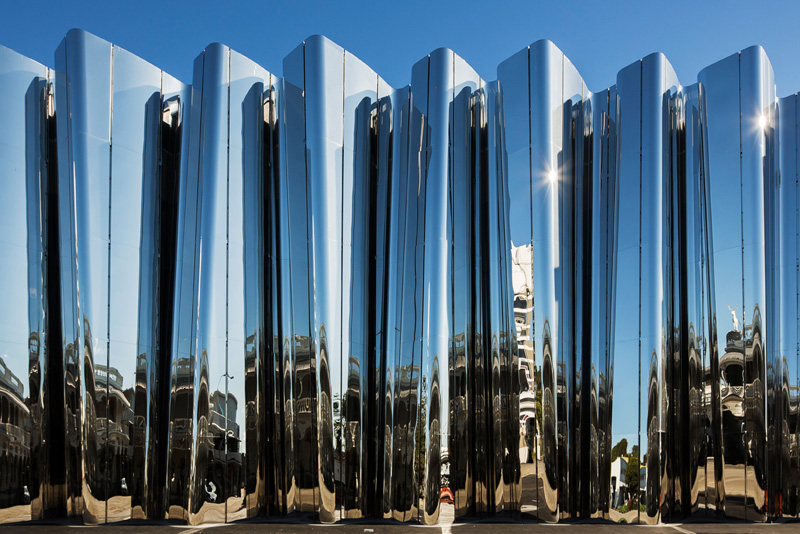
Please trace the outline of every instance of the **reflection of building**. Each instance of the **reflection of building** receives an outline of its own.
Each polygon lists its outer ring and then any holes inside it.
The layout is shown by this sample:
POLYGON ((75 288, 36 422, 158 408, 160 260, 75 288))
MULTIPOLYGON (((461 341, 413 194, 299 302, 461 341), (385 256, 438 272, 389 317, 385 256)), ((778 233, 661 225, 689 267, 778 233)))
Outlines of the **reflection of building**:
POLYGON ((134 414, 132 409, 133 389, 123 390, 124 378, 116 368, 97 364, 94 367, 96 412, 96 434, 101 447, 100 462, 98 466, 108 480, 120 481, 119 487, 106 488, 110 496, 117 494, 127 494, 128 489, 126 483, 131 453, 134 414))
POLYGON ((745 350, 741 331, 732 330, 727 333, 725 351, 719 360, 720 372, 720 394, 723 417, 744 417, 744 356, 745 350))
POLYGON ((737 331, 738 321, 734 320, 734 328, 726 333, 725 353, 720 357, 720 395, 723 428, 729 431, 723 432, 723 447, 726 460, 741 463, 749 462, 757 455, 755 437, 752 432, 746 432, 746 419, 753 417, 758 428, 764 425, 764 407, 758 405, 764 402, 763 395, 760 391, 764 387, 759 370, 764 366, 760 332, 760 313, 756 307, 753 323, 748 324, 743 321, 742 329, 737 331))
POLYGON ((533 448, 541 458, 541 447, 536 446, 541 437, 541 422, 536 419, 536 391, 534 383, 534 353, 532 329, 533 325, 532 257, 532 247, 528 245, 515 247, 511 246, 512 273, 512 283, 514 294, 513 310, 518 352, 520 389, 519 406, 520 433, 523 438, 520 442, 520 461, 533 461, 533 448))
MULTIPOLYGON (((741 421, 747 419, 747 438, 773 454, 756 403, 790 392, 789 421, 776 420, 775 436, 798 432, 797 376, 782 390, 750 381, 773 376, 736 318, 726 343, 717 344, 713 274, 718 295, 742 284, 740 310, 770 291, 776 271, 767 239, 776 235, 772 214, 790 221, 795 211, 763 203, 773 181, 744 150, 762 140, 747 133, 742 117, 754 86, 762 103, 776 92, 754 78, 769 70, 761 53, 731 57, 732 70, 716 84, 682 88, 657 54, 622 72, 619 87, 590 92, 568 60, 551 43, 539 42, 504 63, 495 82, 481 79, 449 52, 437 51, 415 67, 412 88, 395 91, 336 45, 314 36, 286 60, 287 80, 274 76, 222 45, 211 45, 198 60, 194 86, 186 86, 125 52, 80 32, 72 32, 57 55, 66 77, 36 69, 59 96, 42 116, 7 89, 25 60, 0 49, 0 138, 23 141, 26 128, 59 122, 58 132, 31 132, 55 173, 24 174, 26 158, 12 163, 5 145, 0 194, 16 248, 33 247, 35 215, 55 232, 14 280, 8 270, 0 281, 20 298, 3 306, 23 322, 42 318, 32 300, 51 305, 42 324, 50 342, 39 360, 5 361, 21 380, 0 379, 0 477, 7 481, 33 463, 57 498, 42 506, 46 515, 80 514, 96 497, 101 521, 143 513, 200 522, 303 511, 326 520, 348 516, 340 496, 367 494, 365 514, 424 520, 436 499, 458 501, 456 514, 531 511, 541 520, 604 516, 611 494, 645 492, 650 522, 694 510, 695 503, 660 502, 667 488, 703 486, 701 508, 733 502, 709 493, 725 461, 744 451, 741 421), (636 435, 648 471, 632 456, 610 466, 610 434, 636 435), (703 166, 721 132, 741 167, 703 166), (721 91, 733 103, 727 122, 703 117, 705 90, 718 110, 721 91), (710 361, 703 408, 696 399, 700 358, 710 361), (30 378, 37 403, 24 400, 25 367, 48 365, 30 378), (728 230, 714 271, 710 231, 728 230), (715 341, 701 356, 684 350, 695 336, 715 341), (53 433, 77 460, 53 461, 53 433), (58 184, 39 207, 29 185, 58 184), (720 187, 733 193, 708 204, 696 196, 720 187), (130 486, 131 507, 109 499, 130 486), (46 417, 47 447, 37 432, 38 416, 46 417), (25 286, 25 278, 44 274, 48 283, 25 286), (447 341, 452 353, 429 353, 447 341), (707 228, 712 212, 723 227, 707 228), (340 485, 331 496, 330 472, 340 485)), ((751 454, 745 458, 749 510, 773 507, 784 477, 763 477, 751 454), (762 480, 768 480, 770 502, 763 501, 762 480)), ((24 345, 27 326, 0 340, 24 345)), ((773 325, 774 304, 788 304, 759 301, 773 325)), ((790 435, 789 450, 795 463, 798 434, 790 435)), ((766 348, 783 347, 782 340, 769 338, 766 348)))
POLYGON ((30 465, 30 445, 31 415, 24 396, 24 387, 21 381, 8 367, 4 358, 0 358, 0 478, 0 507, 22 504, 27 500, 23 488, 27 487, 27 471, 30 465))
POLYGON ((116 368, 96 364, 94 368, 95 384, 97 405, 98 409, 97 430, 99 438, 107 438, 109 447, 113 447, 113 454, 127 454, 133 423, 133 412, 131 407, 132 395, 132 390, 123 390, 124 379, 116 368), (106 392, 108 398, 106 403, 106 392))
POLYGON ((236 415, 238 408, 238 402, 235 396, 229 393, 227 394, 218 390, 213 392, 210 398, 211 405, 209 426, 213 435, 223 436, 227 434, 228 438, 228 449, 235 452, 239 452, 239 445, 240 433, 239 426, 236 422, 236 415))
POLYGON ((616 508, 624 504, 625 500, 628 496, 625 480, 628 464, 627 459, 621 456, 612 462, 610 476, 610 508, 616 508))

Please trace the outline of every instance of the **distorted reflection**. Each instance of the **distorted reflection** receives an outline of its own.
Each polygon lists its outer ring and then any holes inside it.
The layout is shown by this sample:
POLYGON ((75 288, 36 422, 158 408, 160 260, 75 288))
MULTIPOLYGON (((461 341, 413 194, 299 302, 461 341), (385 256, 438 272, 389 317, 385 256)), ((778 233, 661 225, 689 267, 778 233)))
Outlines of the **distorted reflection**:
POLYGON ((0 47, 0 290, 0 523, 80 515, 87 524, 163 518, 196 524, 295 514, 322 522, 387 519, 444 525, 487 514, 545 521, 592 519, 644 524, 724 517, 763 521, 800 515, 800 278, 800 180, 798 95, 777 99, 773 72, 762 48, 750 47, 702 70, 696 84, 682 85, 665 56, 654 53, 620 70, 614 86, 592 93, 570 60, 548 40, 532 43, 502 63, 491 83, 450 50, 439 48, 413 65, 410 85, 396 89, 350 53, 321 36, 311 36, 285 58, 282 79, 222 44, 209 45, 196 59, 190 86, 120 48, 80 30, 72 30, 56 52, 57 72, 0 47))

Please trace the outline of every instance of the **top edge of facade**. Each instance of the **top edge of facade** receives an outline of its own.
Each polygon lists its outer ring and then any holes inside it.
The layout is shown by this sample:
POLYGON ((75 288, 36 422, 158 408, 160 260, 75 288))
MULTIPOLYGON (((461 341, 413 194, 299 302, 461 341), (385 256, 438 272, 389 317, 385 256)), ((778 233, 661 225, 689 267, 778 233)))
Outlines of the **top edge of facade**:
POLYGON ((764 62, 767 68, 770 73, 774 72, 770 59, 765 49, 760 45, 752 45, 724 57, 714 62, 700 70, 697 75, 697 80, 701 81, 706 77, 710 75, 724 66, 724 64, 730 61, 734 58, 739 58, 739 60, 757 59, 764 62))
MULTIPOLYGON (((323 34, 312 34, 305 39, 284 58, 284 69, 287 61, 299 48, 301 50, 310 45, 326 45, 345 55, 349 61, 358 61, 377 75, 381 84, 389 85, 379 74, 356 55, 323 34)), ((497 73, 517 56, 526 52, 536 54, 553 53, 561 55, 566 64, 572 66, 581 78, 580 70, 564 52, 550 39, 539 39, 516 52, 498 64, 497 73)), ((732 57, 761 57, 770 72, 774 70, 768 55, 762 45, 752 45, 726 56, 703 68, 697 73, 696 80, 700 81, 709 72, 713 72, 721 64, 732 57)), ((117 51, 123 51, 160 70, 180 82, 185 83, 171 75, 156 65, 144 59, 127 49, 83 29, 73 28, 68 31, 61 43, 80 38, 88 39, 111 46, 117 51)), ((678 79, 675 69, 663 52, 655 52, 645 55, 617 71, 617 78, 620 73, 638 63, 645 63, 651 61, 664 61, 670 77, 678 79)), ((246 60, 263 69, 273 76, 278 76, 275 72, 261 65, 246 55, 221 42, 212 42, 205 47, 199 56, 217 47, 225 47, 232 53, 236 53, 246 60)), ((422 61, 434 55, 444 53, 451 54, 455 60, 460 60, 477 73, 467 60, 448 47, 438 47, 418 61, 422 61)), ((403 89, 409 85, 405 84, 397 87, 391 86, 393 90, 403 89)), ((26 56, 7 47, 2 47, 28 59, 26 56)), ((591 95, 594 91, 586 85, 587 96, 591 95)), ((36 63, 48 68, 53 68, 32 60, 36 63)), ((478 75, 481 80, 488 83, 489 81, 478 75)), ((797 94, 793 91, 786 96, 797 94)))
POLYGON ((126 54, 147 65, 159 70, 163 74, 185 85, 188 85, 184 82, 155 64, 143 58, 137 54, 123 47, 85 30, 78 28, 72 28, 67 32, 57 48, 57 50, 62 48, 69 42, 74 42, 79 40, 92 41, 97 44, 106 45, 114 50, 114 53, 121 53, 126 54))
POLYGON ((48 69, 52 70, 52 67, 39 62, 9 47, 0 44, 0 54, 7 55, 13 55, 17 61, 24 61, 30 63, 32 67, 39 67, 43 69, 48 69))

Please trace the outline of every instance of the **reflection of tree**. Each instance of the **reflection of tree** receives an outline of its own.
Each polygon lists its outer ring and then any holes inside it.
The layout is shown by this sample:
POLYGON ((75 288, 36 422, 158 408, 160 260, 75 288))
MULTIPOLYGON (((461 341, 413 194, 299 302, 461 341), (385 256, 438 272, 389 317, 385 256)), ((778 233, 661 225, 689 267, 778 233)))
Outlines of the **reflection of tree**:
POLYGON ((618 458, 627 454, 627 450, 628 444, 627 439, 623 438, 612 448, 611 455, 611 460, 612 462, 618 458))
POLYGON ((422 384, 419 409, 419 416, 417 420, 415 435, 415 442, 416 446, 415 450, 416 466, 416 478, 421 492, 423 487, 426 453, 426 446, 425 439, 427 434, 426 430, 427 416, 426 400, 427 382, 427 377, 422 376, 422 384))
POLYGON ((640 455, 639 445, 634 445, 628 460, 625 476, 625 483, 631 495, 633 495, 634 502, 638 503, 639 491, 640 455))

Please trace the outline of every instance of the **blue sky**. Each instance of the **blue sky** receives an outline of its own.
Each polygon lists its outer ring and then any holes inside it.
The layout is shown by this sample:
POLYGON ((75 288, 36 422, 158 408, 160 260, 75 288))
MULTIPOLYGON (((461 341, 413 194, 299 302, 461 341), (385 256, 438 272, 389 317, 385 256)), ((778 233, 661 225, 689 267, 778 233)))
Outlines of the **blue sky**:
POLYGON ((395 87, 409 83, 411 66, 432 50, 446 45, 464 58, 486 79, 495 79, 497 64, 531 42, 544 38, 554 41, 575 64, 593 92, 613 84, 618 70, 650 52, 661 51, 669 58, 683 84, 692 84, 701 68, 754 43, 764 46, 774 66, 779 97, 800 91, 800 2, 671 0, 667 2, 631 1, 604 2, 512 1, 453 2, 407 0, 396 3, 356 1, 296 0, 248 2, 199 0, 192 2, 142 0, 137 2, 105 1, 1 1, 0 10, 0 43, 51 66, 54 50, 69 28, 82 28, 123 47, 189 83, 193 60, 208 43, 219 41, 248 56, 272 72, 280 75, 283 57, 310 34, 324 34, 365 61, 395 87))

